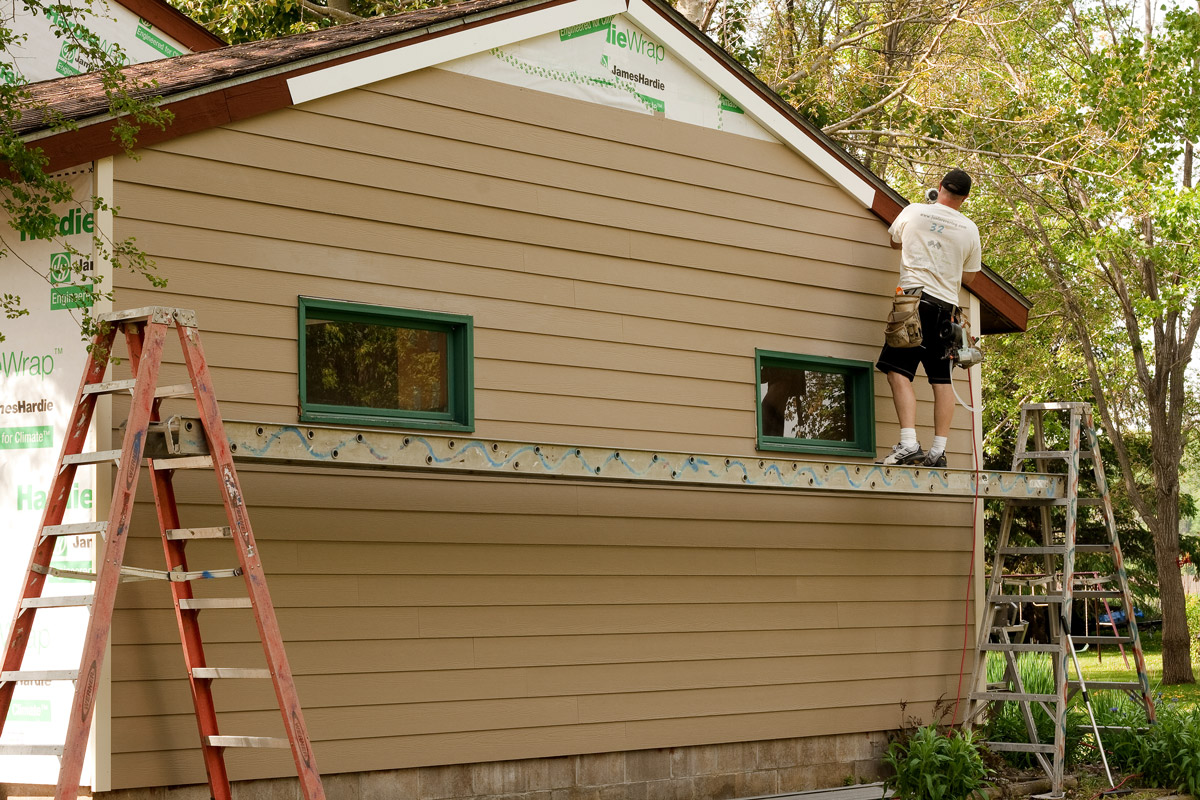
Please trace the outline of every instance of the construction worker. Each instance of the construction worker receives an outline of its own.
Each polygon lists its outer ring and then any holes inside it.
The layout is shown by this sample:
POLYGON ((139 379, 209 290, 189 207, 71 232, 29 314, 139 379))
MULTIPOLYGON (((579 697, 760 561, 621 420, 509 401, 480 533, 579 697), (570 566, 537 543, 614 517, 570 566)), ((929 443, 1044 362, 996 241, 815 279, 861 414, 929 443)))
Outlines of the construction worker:
POLYGON ((966 171, 953 169, 942 178, 934 203, 911 204, 901 210, 890 228, 891 246, 902 251, 902 265, 898 291, 920 295, 919 311, 924 341, 919 347, 900 348, 884 345, 876 366, 887 375, 901 429, 899 441, 888 456, 877 463, 891 465, 916 464, 932 467, 946 467, 945 449, 955 406, 948 353, 951 343, 942 339, 950 318, 957 307, 960 285, 970 285, 981 269, 981 245, 977 226, 958 210, 970 193, 972 180, 966 171), (918 364, 923 364, 934 394, 934 437, 928 452, 923 451, 915 433, 916 403, 913 382, 918 364))

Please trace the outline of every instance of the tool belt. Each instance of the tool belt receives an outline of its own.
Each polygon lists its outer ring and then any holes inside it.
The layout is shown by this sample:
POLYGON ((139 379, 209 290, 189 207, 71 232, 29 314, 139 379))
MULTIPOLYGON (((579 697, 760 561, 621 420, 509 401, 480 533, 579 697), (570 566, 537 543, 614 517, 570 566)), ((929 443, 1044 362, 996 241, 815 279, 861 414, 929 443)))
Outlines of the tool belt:
POLYGON ((923 335, 919 310, 921 299, 921 292, 915 294, 901 293, 896 294, 893 300, 893 308, 889 316, 885 331, 885 340, 887 345, 897 348, 909 348, 921 346, 923 339, 923 335))

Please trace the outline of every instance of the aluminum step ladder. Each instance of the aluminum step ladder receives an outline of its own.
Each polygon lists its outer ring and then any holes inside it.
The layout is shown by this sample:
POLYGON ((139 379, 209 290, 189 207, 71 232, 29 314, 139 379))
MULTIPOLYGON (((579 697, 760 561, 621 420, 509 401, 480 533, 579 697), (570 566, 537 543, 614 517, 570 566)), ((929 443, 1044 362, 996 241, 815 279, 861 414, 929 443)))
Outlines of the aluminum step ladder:
POLYGON ((1080 688, 1080 675, 1071 680, 1068 672, 1073 644, 1128 645, 1135 657, 1136 680, 1125 682, 1086 681, 1086 690, 1122 690, 1144 708, 1149 724, 1154 722, 1155 712, 1129 589, 1090 403, 1043 403, 1022 406, 1012 470, 1021 473, 1030 461, 1039 473, 1065 469, 1066 495, 1057 499, 1006 499, 979 634, 973 677, 971 699, 970 720, 979 720, 990 704, 1016 703, 1025 724, 1028 742, 984 742, 991 750, 1031 753, 1052 781, 1049 797, 1062 797, 1066 749, 1066 715, 1069 703, 1080 688), (1108 636, 1071 636, 1072 604, 1074 599, 1118 599, 1126 611, 1127 633, 1108 636), (1050 644, 1013 642, 1006 615, 1013 609, 1024 611, 1030 605, 1049 606, 1050 644), (1050 653, 1053 663, 1055 694, 1028 693, 1023 685, 1017 663, 1020 653, 1050 653), (1015 514, 1021 506, 1036 506, 1041 542, 1034 546, 1013 546, 1012 537, 1015 514), (1099 580, 1080 580, 1075 574, 1075 560, 1078 553, 1098 554, 1111 562, 1111 575, 1099 580), (1077 544, 1079 515, 1095 509, 1103 516, 1103 542, 1077 544), (1040 575, 1005 576, 1010 559, 1040 557, 1040 575), (1004 653, 1004 680, 983 687, 990 652, 1004 653), (1035 725, 1034 710, 1039 707, 1054 720, 1054 742, 1041 742, 1035 725), (1050 416, 1062 426, 1065 448, 1051 450, 1047 444, 1047 423, 1050 416), (1080 497, 1081 468, 1090 477, 1089 496, 1080 497), (1080 462, 1083 458, 1090 462, 1090 470, 1080 462), (1032 449, 1028 449, 1030 433, 1033 437, 1032 449))
POLYGON ((0 666, 0 755, 52 755, 61 758, 55 800, 76 800, 118 585, 121 581, 161 579, 169 582, 199 730, 202 755, 213 800, 232 800, 224 758, 226 748, 258 747, 291 748, 304 800, 321 800, 325 797, 247 511, 200 342, 194 312, 177 308, 148 307, 96 317, 103 329, 93 341, 21 593, 0 666), (163 398, 194 396, 211 455, 147 459, 166 560, 166 571, 122 565, 148 433, 161 425, 158 412, 163 398), (75 687, 65 743, 3 745, 3 727, 18 681, 71 680, 75 687), (272 681, 287 737, 220 734, 211 683, 220 679, 263 679, 272 681), (21 667, 36 613, 67 606, 87 606, 90 616, 78 670, 22 671, 21 667), (252 609, 268 668, 209 667, 205 659, 198 616, 203 609, 252 609), (230 525, 216 528, 182 528, 173 487, 174 472, 186 469, 213 470, 230 525), (115 464, 113 496, 108 521, 62 525, 76 469, 85 464, 115 464), (131 392, 132 400, 121 450, 82 452, 99 396, 131 392), (96 573, 56 569, 50 562, 60 536, 100 535, 105 548, 96 573), (232 539, 238 556, 238 566, 222 570, 189 571, 185 551, 188 541, 199 538, 232 539), (173 325, 177 330, 190 383, 177 386, 156 387, 168 331, 173 325), (247 596, 194 598, 192 585, 199 580, 243 578, 247 596), (124 332, 135 379, 104 381, 118 329, 124 332), (50 576, 95 581, 94 593, 70 597, 42 597, 43 586, 50 576))

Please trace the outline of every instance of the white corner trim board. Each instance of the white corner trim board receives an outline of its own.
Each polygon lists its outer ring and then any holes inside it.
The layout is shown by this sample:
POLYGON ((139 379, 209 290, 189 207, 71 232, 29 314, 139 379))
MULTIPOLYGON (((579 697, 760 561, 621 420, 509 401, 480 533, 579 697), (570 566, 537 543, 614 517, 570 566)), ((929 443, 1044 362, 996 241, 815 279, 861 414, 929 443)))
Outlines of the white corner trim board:
POLYGON ((630 0, 627 15, 723 94, 736 103, 753 119, 806 159, 866 208, 873 206, 876 188, 861 176, 840 162, 781 112, 744 83, 695 41, 683 33, 643 0, 630 0))
POLYGON ((626 12, 626 0, 579 0, 573 2, 449 33, 431 40, 417 43, 291 78, 287 82, 293 102, 298 104, 401 75, 420 69, 436 65, 603 17, 626 12))

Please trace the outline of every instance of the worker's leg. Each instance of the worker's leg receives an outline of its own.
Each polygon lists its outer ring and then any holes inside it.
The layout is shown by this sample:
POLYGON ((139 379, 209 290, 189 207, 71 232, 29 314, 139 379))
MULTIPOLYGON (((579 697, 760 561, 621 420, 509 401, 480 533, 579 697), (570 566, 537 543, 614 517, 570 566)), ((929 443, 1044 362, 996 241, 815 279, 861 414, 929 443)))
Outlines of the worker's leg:
POLYGON ((952 423, 956 402, 951 384, 933 384, 933 388, 935 403, 934 426, 935 436, 948 437, 952 423))
POLYGON ((915 428, 916 406, 915 393, 912 380, 897 372, 888 372, 887 377, 892 393, 897 415, 901 428, 915 428))

